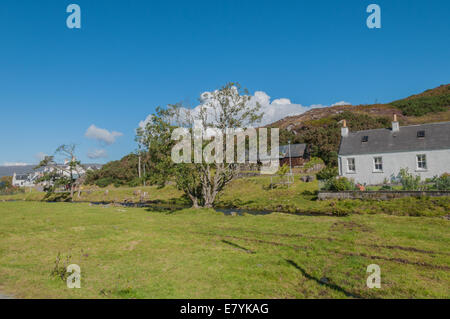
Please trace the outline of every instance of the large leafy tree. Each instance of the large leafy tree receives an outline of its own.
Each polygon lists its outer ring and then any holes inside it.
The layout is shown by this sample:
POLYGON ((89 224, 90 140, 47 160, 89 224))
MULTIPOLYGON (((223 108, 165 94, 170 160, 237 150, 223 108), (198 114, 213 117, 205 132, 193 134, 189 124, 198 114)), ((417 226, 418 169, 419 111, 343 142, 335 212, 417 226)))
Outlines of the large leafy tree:
MULTIPOLYGON (((203 96, 202 104, 194 111, 185 108, 180 104, 169 105, 165 109, 158 107, 144 128, 139 128, 137 132, 137 140, 141 148, 147 151, 151 165, 152 174, 156 176, 155 181, 162 187, 168 180, 174 180, 179 188, 190 198, 194 207, 212 207, 217 196, 236 175, 237 167, 236 163, 228 163, 224 160, 211 162, 203 160, 199 162, 194 160, 195 149, 192 149, 191 156, 192 162, 174 163, 171 157, 172 151, 176 141, 172 140, 173 129, 183 127, 189 135, 196 139, 196 133, 194 129, 194 123, 200 123, 203 134, 208 130, 215 132, 212 136, 213 143, 219 134, 223 137, 223 141, 227 140, 226 135, 240 128, 252 126, 261 120, 260 105, 252 102, 247 90, 241 88, 238 83, 229 83, 220 89, 203 96)), ((201 146, 201 153, 209 146, 209 141, 202 141, 201 146)), ((222 152, 225 153, 226 143, 221 142, 222 152)), ((214 153, 220 150, 215 149, 214 153)))

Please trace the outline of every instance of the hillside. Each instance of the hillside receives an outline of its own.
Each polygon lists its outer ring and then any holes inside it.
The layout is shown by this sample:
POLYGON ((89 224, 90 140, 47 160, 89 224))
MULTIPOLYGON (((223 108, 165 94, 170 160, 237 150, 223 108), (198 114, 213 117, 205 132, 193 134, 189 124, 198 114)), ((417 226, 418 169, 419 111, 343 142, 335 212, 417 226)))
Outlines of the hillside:
POLYGON ((36 165, 25 165, 21 166, 0 166, 0 177, 9 176, 13 176, 14 172, 15 173, 19 175, 23 174, 27 174, 31 173, 36 165))
POLYGON ((287 117, 268 126, 271 127, 288 128, 292 129, 301 127, 309 124, 309 122, 335 116, 345 111, 366 114, 372 117, 386 117, 390 119, 394 113, 397 114, 402 125, 446 121, 450 121, 450 84, 446 84, 403 99, 386 104, 356 105, 347 105, 313 109, 300 115, 287 117), (430 104, 436 106, 433 108, 428 108, 430 104), (420 116, 416 116, 410 113, 416 113, 420 116), (410 112, 413 108, 417 112, 410 112))
POLYGON ((340 141, 340 121, 346 120, 351 131, 389 127, 392 120, 393 114, 397 114, 401 125, 406 125, 446 121, 450 121, 450 83, 409 97, 386 104, 336 106, 332 107, 314 109, 300 115, 287 117, 268 126, 280 128, 280 143, 285 145, 289 139, 293 143, 306 143, 312 145, 312 155, 320 157, 328 164, 337 166, 337 154, 340 141))

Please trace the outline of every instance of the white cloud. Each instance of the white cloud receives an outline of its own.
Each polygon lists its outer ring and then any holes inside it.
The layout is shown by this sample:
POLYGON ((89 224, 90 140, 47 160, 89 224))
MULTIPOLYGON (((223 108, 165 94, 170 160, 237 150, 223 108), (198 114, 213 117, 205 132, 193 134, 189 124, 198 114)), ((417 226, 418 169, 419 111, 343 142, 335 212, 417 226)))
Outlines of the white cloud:
POLYGON ((115 143, 116 139, 117 138, 124 135, 122 133, 114 131, 111 132, 105 129, 99 128, 94 125, 91 125, 87 130, 85 133, 85 137, 99 141, 104 143, 108 145, 115 143))
POLYGON ((95 150, 88 152, 87 156, 91 159, 106 158, 108 157, 107 151, 103 149, 95 149, 95 150))
POLYGON ((337 102, 331 105, 332 106, 340 106, 347 105, 351 105, 351 103, 343 101, 339 101, 341 102, 337 102))
MULTIPOLYGON (((320 108, 327 107, 326 105, 318 104, 314 104, 307 106, 300 104, 292 103, 290 99, 286 98, 279 98, 272 101, 270 96, 266 93, 262 91, 256 91, 251 98, 249 103, 255 106, 257 101, 261 106, 261 110, 264 114, 260 124, 261 126, 273 123, 288 116, 292 116, 299 115, 315 108, 320 108)), ((196 115, 202 106, 207 103, 211 95, 210 91, 202 93, 200 98, 201 104, 191 110, 191 114, 196 115)), ((151 114, 144 120, 139 123, 139 127, 144 127, 151 119, 151 114)), ((351 103, 340 101, 331 106, 340 105, 347 105, 351 103)))
POLYGON ((269 97, 265 92, 261 91, 256 91, 254 95, 251 100, 252 104, 258 102, 261 106, 261 111, 264 113, 261 125, 265 125, 270 124, 289 116, 299 115, 314 108, 325 107, 319 104, 314 105, 306 106, 300 104, 292 103, 290 99, 286 98, 282 98, 276 99, 271 102, 269 97))
POLYGON ((2 165, 5 166, 10 166, 10 167, 12 166, 17 167, 30 165, 29 163, 17 162, 6 162, 2 165))

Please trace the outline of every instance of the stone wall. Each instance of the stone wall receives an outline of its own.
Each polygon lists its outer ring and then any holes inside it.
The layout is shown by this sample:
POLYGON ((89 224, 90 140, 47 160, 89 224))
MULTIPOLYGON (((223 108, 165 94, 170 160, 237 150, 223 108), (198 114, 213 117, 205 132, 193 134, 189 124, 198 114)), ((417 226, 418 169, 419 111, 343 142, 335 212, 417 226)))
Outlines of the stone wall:
POLYGON ((423 197, 421 196, 435 197, 450 196, 450 191, 363 191, 344 191, 342 192, 319 192, 318 197, 319 200, 336 199, 366 199, 387 200, 396 198, 411 197, 423 197))

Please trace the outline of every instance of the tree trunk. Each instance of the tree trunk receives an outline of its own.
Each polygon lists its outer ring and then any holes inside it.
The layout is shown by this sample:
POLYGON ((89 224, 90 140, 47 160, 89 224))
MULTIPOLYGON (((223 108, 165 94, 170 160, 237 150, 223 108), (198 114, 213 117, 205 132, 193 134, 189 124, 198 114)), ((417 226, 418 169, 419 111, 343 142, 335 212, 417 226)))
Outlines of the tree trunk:
POLYGON ((204 206, 206 208, 212 208, 217 194, 217 192, 215 184, 210 184, 203 188, 204 206))
POLYGON ((74 189, 74 185, 71 185, 70 190, 70 201, 74 202, 73 201, 74 189))
POLYGON ((196 197, 193 195, 189 193, 188 194, 188 195, 190 199, 192 202, 192 208, 199 208, 198 201, 197 197, 196 197))

